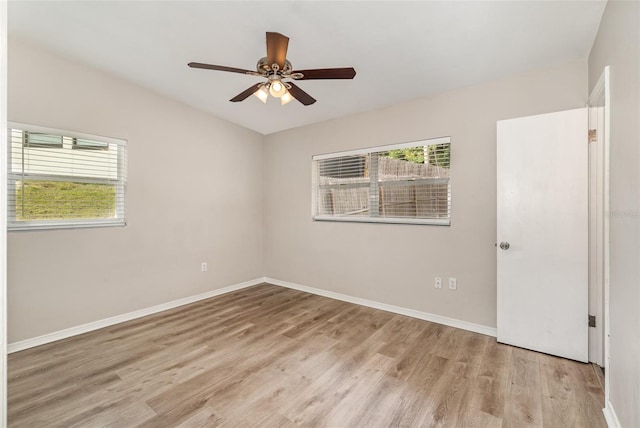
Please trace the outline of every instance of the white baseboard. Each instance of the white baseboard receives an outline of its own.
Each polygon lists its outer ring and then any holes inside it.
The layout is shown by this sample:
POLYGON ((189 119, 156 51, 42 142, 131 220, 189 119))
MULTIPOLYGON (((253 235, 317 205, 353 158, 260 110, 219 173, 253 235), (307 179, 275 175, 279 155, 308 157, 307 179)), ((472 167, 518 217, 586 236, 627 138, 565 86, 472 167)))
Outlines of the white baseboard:
POLYGON ((263 277, 252 280, 210 291, 135 311, 96 321, 62 330, 25 340, 8 344, 7 349, 9 354, 81 334, 153 314, 213 297, 259 284, 265 282, 263 277))
POLYGON ((333 292, 284 281, 272 278, 265 277, 264 282, 330 298, 360 305, 382 310, 428 321, 478 333, 494 337, 498 336, 495 328, 455 319, 420 311, 396 306, 333 292))
POLYGON ((611 402, 609 400, 605 405, 603 412, 605 419, 609 428, 622 428, 622 426, 613 407, 611 402))
MULTIPOLYGON (((21 341, 8 344, 7 349, 8 353, 13 353, 99 329, 178 307, 266 282, 275 285, 298 290, 330 298, 369 307, 441 324, 495 337, 497 329, 464 321, 406 308, 391 305, 293 283, 271 278, 263 277, 196 295, 112 317, 77 326, 21 341)), ((615 413, 611 413, 616 420, 615 413)))

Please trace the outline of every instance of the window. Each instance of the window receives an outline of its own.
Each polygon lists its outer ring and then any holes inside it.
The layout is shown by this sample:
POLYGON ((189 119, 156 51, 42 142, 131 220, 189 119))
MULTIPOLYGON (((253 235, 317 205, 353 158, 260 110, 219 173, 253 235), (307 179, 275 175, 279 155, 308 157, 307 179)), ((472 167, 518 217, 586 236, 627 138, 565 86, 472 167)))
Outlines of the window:
POLYGON ((122 140, 88 135, 9 122, 8 191, 8 230, 20 230, 125 225, 126 149, 126 142, 122 140))
POLYGON ((450 157, 450 137, 445 137, 408 143, 345 152, 313 156, 313 218, 319 220, 450 225, 451 212, 450 157))
POLYGON ((94 141, 83 139, 77 138, 73 138, 72 147, 73 149, 90 150, 109 150, 109 143, 102 141, 94 141))
POLYGON ((62 136, 57 135, 53 135, 33 132, 23 131, 23 144, 27 147, 38 148, 63 148, 63 141, 62 136))

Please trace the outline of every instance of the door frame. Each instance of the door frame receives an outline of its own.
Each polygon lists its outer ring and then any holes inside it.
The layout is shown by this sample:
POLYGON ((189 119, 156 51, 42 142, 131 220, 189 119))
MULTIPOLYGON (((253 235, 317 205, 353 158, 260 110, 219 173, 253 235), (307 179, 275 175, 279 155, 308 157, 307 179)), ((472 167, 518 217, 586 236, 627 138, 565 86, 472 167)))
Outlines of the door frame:
POLYGON ((604 106, 599 103, 588 105, 589 117, 589 142, 588 146, 589 156, 589 196, 588 200, 589 206, 589 228, 588 232, 589 252, 589 314, 596 319, 595 326, 589 327, 589 362, 594 363, 604 368, 604 258, 603 254, 604 248, 604 216, 605 216, 603 195, 604 181, 604 106))
MULTIPOLYGON (((610 264, 609 215, 610 210, 609 201, 610 175, 610 73, 610 67, 606 66, 590 94, 588 102, 588 107, 603 107, 604 111, 602 140, 603 146, 603 177, 602 212, 598 213, 603 217, 603 231, 602 248, 598 248, 603 258, 603 280, 601 284, 595 283, 593 289, 590 282, 590 293, 596 293, 603 297, 602 313, 596 313, 596 318, 603 320, 604 334, 604 343, 595 344, 589 348, 601 353, 604 346, 605 390, 605 403, 609 403, 609 343, 610 333, 609 310, 610 264)), ((591 354, 589 360, 593 360, 591 354)))

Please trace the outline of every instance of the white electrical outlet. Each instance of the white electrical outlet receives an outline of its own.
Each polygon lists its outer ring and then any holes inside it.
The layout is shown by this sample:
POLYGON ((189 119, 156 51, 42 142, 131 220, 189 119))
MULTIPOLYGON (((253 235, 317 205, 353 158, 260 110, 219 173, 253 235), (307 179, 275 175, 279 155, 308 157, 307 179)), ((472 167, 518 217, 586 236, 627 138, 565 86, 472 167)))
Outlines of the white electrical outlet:
POLYGON ((442 278, 440 277, 435 277, 435 285, 434 285, 436 289, 438 289, 442 288, 442 278))
POLYGON ((202 262, 201 265, 201 270, 202 272, 206 272, 207 270, 207 264, 206 262, 202 262))
POLYGON ((449 278, 449 289, 456 290, 457 288, 457 282, 456 278, 449 278))

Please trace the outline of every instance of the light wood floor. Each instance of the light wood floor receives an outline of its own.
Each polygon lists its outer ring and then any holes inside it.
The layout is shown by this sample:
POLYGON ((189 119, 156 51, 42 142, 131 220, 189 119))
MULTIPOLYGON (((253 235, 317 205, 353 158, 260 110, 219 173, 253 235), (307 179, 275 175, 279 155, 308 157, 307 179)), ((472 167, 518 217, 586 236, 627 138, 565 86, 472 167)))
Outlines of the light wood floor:
POLYGON ((604 427, 601 380, 592 366, 499 344, 491 337, 279 287, 264 284, 15 354, 9 355, 9 425, 15 427, 174 427, 244 426, 418 427, 437 426, 446 427, 604 427))

